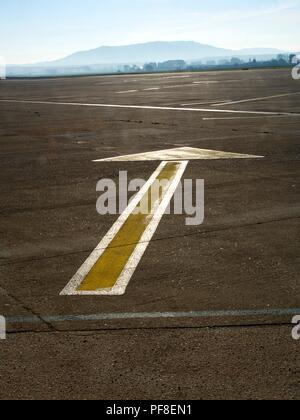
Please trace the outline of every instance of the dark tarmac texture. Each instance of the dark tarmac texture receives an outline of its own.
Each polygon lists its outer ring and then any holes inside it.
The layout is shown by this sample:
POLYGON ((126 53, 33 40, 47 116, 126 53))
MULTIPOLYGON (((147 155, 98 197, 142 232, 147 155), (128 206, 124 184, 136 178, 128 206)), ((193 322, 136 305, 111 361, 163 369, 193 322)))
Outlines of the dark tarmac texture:
POLYGON ((0 342, 0 399, 53 399, 300 399, 299 341, 292 340, 292 317, 300 314, 299 250, 300 214, 299 188, 300 182, 300 82, 292 79, 290 69, 179 74, 143 75, 0 81, 0 314, 7 318, 8 338, 0 342), (117 216, 98 216, 96 209, 96 183, 105 177, 118 181, 119 171, 128 171, 129 179, 140 178, 147 180, 158 166, 158 162, 92 162, 97 159, 181 147, 196 148, 263 156, 259 159, 198 160, 189 162, 184 179, 205 179, 205 220, 202 226, 185 226, 185 215, 165 215, 139 264, 124 296, 58 296, 116 220, 117 216), (138 108, 119 108, 84 106, 80 104, 124 105, 138 108), (195 108, 203 111, 183 111, 188 108, 195 108))

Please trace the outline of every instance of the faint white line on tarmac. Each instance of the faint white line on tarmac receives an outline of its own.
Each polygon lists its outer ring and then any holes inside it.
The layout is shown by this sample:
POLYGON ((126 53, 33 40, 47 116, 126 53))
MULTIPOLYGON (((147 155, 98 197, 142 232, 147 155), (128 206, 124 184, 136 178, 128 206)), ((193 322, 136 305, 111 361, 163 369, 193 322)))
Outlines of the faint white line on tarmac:
POLYGON ((126 105, 110 104, 82 103, 60 102, 39 101, 21 100, 0 100, 0 103, 12 103, 29 104, 52 105, 83 107, 108 108, 124 109, 159 110, 190 112, 216 113, 227 114, 244 114, 257 115, 292 116, 296 116, 300 117, 300 113, 273 112, 253 111, 231 110, 218 109, 206 108, 189 108, 167 107, 150 106, 136 105, 126 105))
POLYGON ((123 91, 115 92, 118 94, 122 94, 133 93, 138 92, 138 90, 126 90, 128 91, 123 91))
POLYGON ((292 114, 290 115, 270 115, 251 117, 212 117, 202 118, 203 121, 207 121, 226 120, 240 120, 247 119, 245 120, 253 119, 272 118, 286 118, 299 117, 299 115, 297 114, 292 114))
POLYGON ((168 312, 122 313, 104 313, 85 315, 65 315, 33 316, 9 316, 5 318, 9 324, 15 324, 22 323, 26 324, 41 323, 43 320, 49 323, 68 322, 88 322, 108 320, 123 320, 146 319, 194 319, 217 318, 242 317, 253 317, 264 316, 268 317, 279 316, 290 316, 300 314, 300 308, 287 308, 285 309, 275 309, 231 310, 209 311, 168 312))
POLYGON ((172 89, 170 88, 174 89, 190 87, 194 87, 198 84, 199 84, 201 83, 193 82, 193 84, 188 84, 172 85, 167 85, 162 88, 165 89, 172 89))
MULTIPOLYGON (((213 104, 217 101, 209 100, 208 101, 196 102, 190 103, 186 103, 180 105, 182 106, 189 106, 200 105, 213 104)), ((229 100, 224 100, 224 102, 226 102, 229 100)))
MULTIPOLYGON (((123 82, 127 83, 132 82, 149 81, 154 81, 170 79, 186 79, 192 77, 189 75, 185 75, 187 76, 179 76, 161 77, 147 78, 131 79, 123 80, 123 82)), ((153 76, 151 73, 150 77, 153 76)), ((147 76, 146 74, 145 77, 147 76)))
POLYGON ((296 95, 299 95, 300 93, 300 92, 293 92, 295 93, 290 93, 277 95, 269 96, 265 97, 253 98, 243 100, 227 102, 225 103, 215 103, 211 106, 224 106, 236 104, 252 102, 261 101, 265 100, 278 98, 296 95))
MULTIPOLYGON (((189 84, 171 85, 165 85, 160 87, 146 88, 140 90, 141 91, 154 91, 164 89, 171 89, 187 87, 193 87, 196 85, 207 85, 209 84, 220 83, 216 81, 202 81, 200 82, 193 82, 193 84, 189 84)), ((129 93, 138 92, 139 90, 131 90, 133 91, 117 92, 118 93, 129 93)))

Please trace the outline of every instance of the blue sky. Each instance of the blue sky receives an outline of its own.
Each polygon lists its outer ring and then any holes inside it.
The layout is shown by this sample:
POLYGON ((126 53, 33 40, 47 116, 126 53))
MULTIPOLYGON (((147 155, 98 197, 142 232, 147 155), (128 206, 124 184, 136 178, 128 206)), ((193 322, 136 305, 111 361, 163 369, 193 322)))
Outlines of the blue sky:
POLYGON ((159 40, 190 40, 222 47, 235 49, 257 47, 273 47, 288 50, 300 50, 300 0, 131 0, 6 0, 2 2, 0 16, 0 56, 5 57, 7 63, 25 63, 49 60, 62 57, 79 50, 91 49, 103 45, 119 45, 159 40))

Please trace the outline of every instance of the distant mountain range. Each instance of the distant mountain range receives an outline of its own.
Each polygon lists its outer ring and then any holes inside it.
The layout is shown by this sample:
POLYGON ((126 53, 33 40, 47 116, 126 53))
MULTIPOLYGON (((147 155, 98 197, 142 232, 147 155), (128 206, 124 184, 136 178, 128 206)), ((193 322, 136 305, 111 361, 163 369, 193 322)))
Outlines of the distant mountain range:
POLYGON ((260 48, 236 50, 225 49, 193 42, 183 41, 177 42, 154 42, 123 46, 104 46, 91 50, 78 52, 59 60, 45 63, 39 63, 39 65, 56 66, 79 66, 94 65, 117 64, 134 64, 150 62, 161 62, 171 60, 181 59, 187 61, 194 61, 206 58, 215 58, 233 56, 249 56, 254 55, 265 56, 276 55, 284 52, 279 50, 271 48, 260 48))

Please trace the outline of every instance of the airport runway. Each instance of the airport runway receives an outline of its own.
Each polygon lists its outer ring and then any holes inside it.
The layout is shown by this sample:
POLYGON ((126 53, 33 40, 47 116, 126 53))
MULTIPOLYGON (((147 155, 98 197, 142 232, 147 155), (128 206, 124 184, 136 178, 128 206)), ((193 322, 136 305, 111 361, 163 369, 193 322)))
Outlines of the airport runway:
POLYGON ((0 189, 1 193, 0 212, 0 314, 8 318, 8 339, 0 342, 0 398, 169 399, 282 399, 300 399, 299 341, 292 340, 292 317, 300 314, 299 245, 300 82, 292 79, 290 69, 263 70, 46 79, 0 81, 0 189), (103 178, 118 179, 119 171, 127 171, 130 179, 140 178, 148 180, 159 165, 156 161, 94 161, 120 156, 186 147, 263 157, 255 159, 190 160, 183 178, 205 180, 205 220, 201 226, 185 226, 185 215, 164 215, 130 280, 125 294, 121 296, 59 295, 116 221, 118 216, 99 216, 96 211, 96 183, 103 178))

